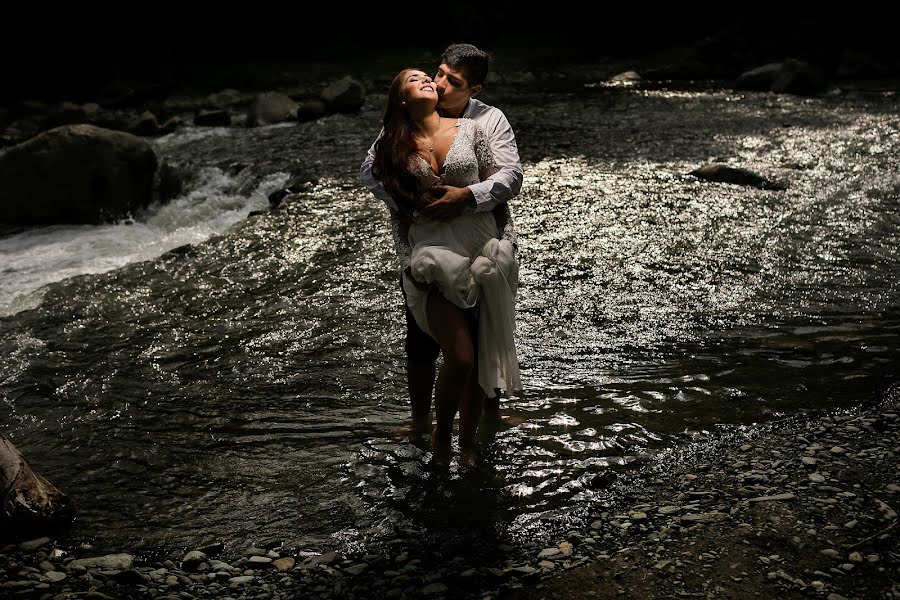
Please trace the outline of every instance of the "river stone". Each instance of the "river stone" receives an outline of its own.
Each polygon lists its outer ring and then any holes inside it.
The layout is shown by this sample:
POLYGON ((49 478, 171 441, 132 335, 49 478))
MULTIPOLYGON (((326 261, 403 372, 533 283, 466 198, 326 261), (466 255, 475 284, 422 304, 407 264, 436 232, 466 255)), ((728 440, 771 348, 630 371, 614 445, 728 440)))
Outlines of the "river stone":
POLYGON ((187 570, 194 570, 207 559, 206 554, 200 551, 195 550, 187 553, 182 559, 181 564, 182 569, 187 570))
POLYGON ((154 150, 146 141, 132 134, 78 123, 52 129, 10 149, 0 157, 0 221, 21 225, 62 224, 97 224, 118 219, 148 205, 153 200, 153 182, 158 163, 154 150))
POLYGON ((42 537, 20 543, 19 546, 20 549, 26 551, 33 551, 50 542, 52 540, 48 537, 42 537))
POLYGON ((290 557, 285 557, 273 561, 273 565, 278 572, 286 572, 291 570, 294 566, 296 562, 294 558, 290 557))
POLYGON ((356 79, 350 76, 346 76, 328 85, 320 94, 320 98, 330 112, 338 112, 347 113, 359 111, 362 107, 364 103, 365 89, 362 83, 356 79))
POLYGON ((448 589, 446 585, 440 582, 436 582, 428 585, 421 589, 421 593, 424 595, 436 595, 440 594, 442 595, 447 593, 448 589))
POLYGON ((89 558, 77 559, 68 564, 66 568, 83 567, 88 569, 111 570, 121 571, 132 568, 134 559, 130 554, 115 554, 89 558))

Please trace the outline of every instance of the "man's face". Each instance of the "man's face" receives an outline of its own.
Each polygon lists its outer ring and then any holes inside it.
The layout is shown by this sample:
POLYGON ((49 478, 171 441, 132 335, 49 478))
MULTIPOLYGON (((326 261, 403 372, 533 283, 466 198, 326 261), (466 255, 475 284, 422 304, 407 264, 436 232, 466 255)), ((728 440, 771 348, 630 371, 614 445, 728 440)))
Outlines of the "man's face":
POLYGON ((438 94, 438 108, 452 115, 461 114, 470 98, 479 91, 481 86, 470 86, 464 69, 456 70, 443 62, 439 67, 434 79, 438 94))

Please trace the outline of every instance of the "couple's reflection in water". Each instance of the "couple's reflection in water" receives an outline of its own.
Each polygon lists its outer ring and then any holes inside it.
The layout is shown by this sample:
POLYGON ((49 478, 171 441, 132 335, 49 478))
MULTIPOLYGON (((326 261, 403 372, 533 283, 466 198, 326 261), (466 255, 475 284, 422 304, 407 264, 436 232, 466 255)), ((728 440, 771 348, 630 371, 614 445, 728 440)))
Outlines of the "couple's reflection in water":
POLYGON ((479 427, 475 460, 459 460, 461 455, 457 450, 449 465, 433 459, 430 434, 399 430, 392 431, 388 439, 373 440, 367 445, 379 451, 360 456, 360 460, 368 463, 381 462, 381 469, 365 470, 372 476, 380 472, 372 486, 364 483, 375 512, 390 515, 382 520, 379 529, 394 552, 415 555, 426 564, 437 564, 462 558, 468 566, 492 566, 503 565, 509 548, 505 536, 516 513, 506 490, 508 486, 503 470, 498 468, 500 453, 499 434, 513 426, 515 419, 507 419, 502 423, 483 422, 479 427))

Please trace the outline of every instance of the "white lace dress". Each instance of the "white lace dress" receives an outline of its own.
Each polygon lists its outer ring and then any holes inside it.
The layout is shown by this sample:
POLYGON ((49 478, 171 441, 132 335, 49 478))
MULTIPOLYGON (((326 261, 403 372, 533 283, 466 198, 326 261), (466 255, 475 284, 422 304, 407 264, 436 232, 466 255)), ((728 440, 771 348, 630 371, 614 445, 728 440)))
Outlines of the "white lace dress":
MULTIPOLYGON (((434 283, 445 298, 460 308, 476 308, 478 316, 477 363, 478 382, 489 397, 495 396, 495 388, 510 391, 521 389, 517 356, 514 339, 515 323, 515 301, 518 279, 518 264, 511 241, 498 238, 497 222, 492 212, 467 208, 462 215, 450 221, 442 222, 424 220, 414 213, 408 236, 411 252, 409 266, 414 277, 421 282, 434 283)), ((494 168, 493 158, 485 134, 475 121, 463 118, 457 121, 458 130, 445 159, 440 175, 436 174, 429 163, 416 156, 413 170, 424 189, 439 183, 463 188, 479 181, 481 170, 494 168)), ((421 290, 405 277, 403 283, 409 307, 420 328, 433 337, 426 318, 427 291, 421 290)))

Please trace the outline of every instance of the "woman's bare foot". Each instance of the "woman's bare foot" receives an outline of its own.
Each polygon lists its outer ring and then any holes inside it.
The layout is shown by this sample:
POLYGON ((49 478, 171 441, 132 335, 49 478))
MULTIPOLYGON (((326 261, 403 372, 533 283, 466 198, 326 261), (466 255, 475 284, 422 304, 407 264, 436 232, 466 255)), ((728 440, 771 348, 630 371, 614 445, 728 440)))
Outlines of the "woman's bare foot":
POLYGON ((527 420, 520 417, 501 417, 499 412, 486 412, 481 415, 481 422, 478 428, 482 439, 492 437, 499 431, 512 428, 527 422, 527 420))

